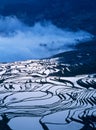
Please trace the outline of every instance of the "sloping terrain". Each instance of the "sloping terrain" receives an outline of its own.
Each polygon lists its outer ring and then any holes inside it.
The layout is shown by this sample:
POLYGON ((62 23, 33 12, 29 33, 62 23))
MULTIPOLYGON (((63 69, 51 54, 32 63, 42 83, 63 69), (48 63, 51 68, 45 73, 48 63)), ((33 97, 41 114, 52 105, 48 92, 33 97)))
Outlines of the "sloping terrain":
POLYGON ((29 130, 33 129, 38 130, 38 129, 43 130, 57 130, 61 129, 62 130, 68 128, 68 130, 72 129, 73 130, 96 130, 96 51, 94 51, 95 47, 95 41, 91 44, 94 44, 94 47, 92 49, 90 44, 88 43, 78 45, 77 51, 72 51, 65 53, 59 54, 50 59, 38 60, 31 61, 33 60, 19 62, 0 64, 0 112, 1 118, 0 125, 0 129, 7 130, 12 130, 10 129, 16 130, 21 129, 25 130, 26 128, 20 125, 19 123, 26 120, 29 121, 26 126, 30 126, 29 130), (31 120, 36 119, 35 123, 30 123, 29 116, 31 120), (83 49, 87 44, 87 50, 83 49), (34 127, 39 126, 36 128, 34 127))

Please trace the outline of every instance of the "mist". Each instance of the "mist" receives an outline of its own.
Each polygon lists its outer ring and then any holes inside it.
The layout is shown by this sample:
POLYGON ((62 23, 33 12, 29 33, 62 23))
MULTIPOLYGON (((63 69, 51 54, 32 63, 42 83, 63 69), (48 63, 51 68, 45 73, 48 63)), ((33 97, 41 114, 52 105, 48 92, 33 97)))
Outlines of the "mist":
POLYGON ((92 39, 93 37, 93 35, 83 30, 79 30, 76 32, 75 30, 75 32, 69 29, 63 29, 59 28, 51 23, 50 21, 42 22, 44 23, 38 22, 33 25, 35 26, 29 26, 21 22, 18 18, 14 16, 4 17, 1 16, 0 19, 0 62, 10 62, 22 60, 35 59, 47 58, 56 54, 74 49, 75 45, 81 42, 88 41, 92 39))

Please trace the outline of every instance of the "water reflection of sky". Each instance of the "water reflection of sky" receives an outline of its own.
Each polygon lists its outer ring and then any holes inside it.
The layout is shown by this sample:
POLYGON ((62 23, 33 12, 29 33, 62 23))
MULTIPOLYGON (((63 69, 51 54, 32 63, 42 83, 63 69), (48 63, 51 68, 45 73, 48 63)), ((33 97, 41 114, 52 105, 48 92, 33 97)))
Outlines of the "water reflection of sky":
MULTIPOLYGON (((85 130, 85 127, 87 130, 91 129, 95 129, 96 119, 95 112, 96 114, 96 97, 96 92, 95 88, 96 84, 96 75, 90 74, 91 75, 86 74, 84 75, 79 74, 81 62, 77 64, 71 66, 70 64, 62 64, 55 59, 50 59, 52 60, 40 60, 20 62, 1 64, 0 71, 1 76, 0 85, 0 97, 1 101, 0 118, 0 129, 5 130, 5 129, 9 130, 13 129, 14 130, 22 129, 24 130, 28 129, 29 130, 33 129, 38 130, 61 130, 66 129, 70 130, 70 128, 73 130, 81 130, 79 129, 85 130), (79 77, 75 75, 75 72, 78 72, 79 77), (71 76, 67 77, 70 73, 71 71, 72 78, 71 76)), ((91 63, 88 68, 89 70, 91 65, 91 63)), ((84 67, 86 67, 85 65, 84 63, 84 67)), ((83 64, 82 67, 83 69, 83 64)))

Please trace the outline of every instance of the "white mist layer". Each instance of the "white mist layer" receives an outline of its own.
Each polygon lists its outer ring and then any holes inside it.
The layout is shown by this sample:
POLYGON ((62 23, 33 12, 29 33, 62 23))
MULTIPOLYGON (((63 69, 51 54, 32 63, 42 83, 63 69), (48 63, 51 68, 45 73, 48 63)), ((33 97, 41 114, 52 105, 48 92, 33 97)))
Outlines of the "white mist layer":
POLYGON ((7 62, 21 60, 33 59, 46 58, 59 53, 73 49, 74 45, 79 43, 80 42, 84 41, 91 40, 93 36, 91 34, 81 30, 76 32, 69 31, 67 30, 61 29, 50 23, 47 23, 43 25, 39 23, 37 23, 32 27, 30 27, 26 25, 21 22, 15 17, 1 17, 0 20, 0 62, 7 62))

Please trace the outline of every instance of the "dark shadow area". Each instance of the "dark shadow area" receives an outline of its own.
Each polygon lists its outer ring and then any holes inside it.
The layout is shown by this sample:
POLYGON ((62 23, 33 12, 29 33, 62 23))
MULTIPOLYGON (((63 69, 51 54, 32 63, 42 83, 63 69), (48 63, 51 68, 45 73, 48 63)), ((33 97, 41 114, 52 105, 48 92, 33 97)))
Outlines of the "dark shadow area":
POLYGON ((8 126, 8 122, 10 121, 10 118, 9 120, 5 114, 3 114, 2 116, 1 114, 2 120, 0 120, 0 130, 13 130, 8 126))
POLYGON ((76 45, 75 50, 73 51, 66 52, 58 54, 52 57, 52 58, 56 58, 58 57, 59 64, 56 67, 61 71, 56 72, 58 73, 53 73, 50 75, 65 76, 73 76, 83 74, 87 74, 96 73, 96 40, 94 40, 92 41, 83 43, 76 45), (62 69, 65 68, 64 72, 63 73, 62 69), (67 65, 60 65, 62 64, 69 64, 67 65))
POLYGON ((82 124, 85 125, 79 130, 96 130, 96 126, 93 124, 96 124, 96 117, 94 116, 87 116, 87 114, 85 118, 83 115, 80 119, 81 120, 75 119, 71 117, 71 120, 82 124))

